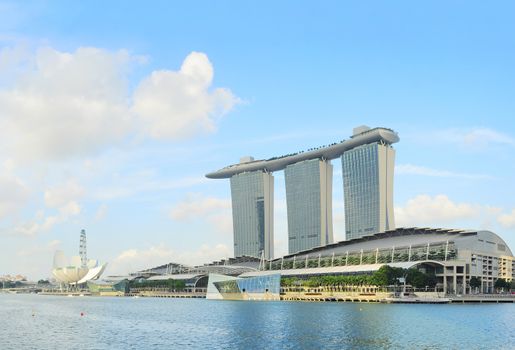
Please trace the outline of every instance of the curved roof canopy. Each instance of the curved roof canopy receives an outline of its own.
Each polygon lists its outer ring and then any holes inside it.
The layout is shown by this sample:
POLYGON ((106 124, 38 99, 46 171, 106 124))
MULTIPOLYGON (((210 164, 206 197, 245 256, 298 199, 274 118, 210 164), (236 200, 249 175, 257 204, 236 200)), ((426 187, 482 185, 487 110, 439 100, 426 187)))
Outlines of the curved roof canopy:
POLYGON ((255 271, 243 273, 238 277, 252 277, 275 274, 279 273, 283 276, 294 276, 317 275, 340 274, 349 274, 370 273, 379 270, 382 266, 387 265, 396 268, 408 269, 418 265, 425 264, 442 265, 441 262, 430 260, 423 260, 425 261, 387 263, 341 266, 328 267, 310 268, 289 269, 279 270, 255 271))
POLYGON ((436 244, 448 241, 452 241, 456 244, 458 249, 463 249, 476 251, 491 252, 504 255, 513 256, 512 252, 505 241, 499 236, 491 231, 479 230, 467 230, 435 228, 423 228, 413 227, 411 228, 399 228, 353 239, 334 243, 305 250, 274 259, 274 261, 279 261, 282 259, 292 259, 295 257, 299 262, 307 256, 315 256, 330 257, 333 253, 338 254, 373 250, 378 249, 390 249, 394 246, 397 250, 404 247, 431 244, 436 244))
POLYGON ((208 173, 206 177, 214 179, 229 178, 237 174, 245 172, 258 171, 272 172, 284 169, 286 166, 310 159, 334 159, 340 156, 346 151, 359 146, 375 142, 382 142, 386 144, 391 144, 399 141, 399 137, 393 130, 385 128, 373 128, 354 135, 349 139, 341 142, 311 150, 283 156, 275 157, 265 160, 253 160, 228 166, 215 172, 208 173))

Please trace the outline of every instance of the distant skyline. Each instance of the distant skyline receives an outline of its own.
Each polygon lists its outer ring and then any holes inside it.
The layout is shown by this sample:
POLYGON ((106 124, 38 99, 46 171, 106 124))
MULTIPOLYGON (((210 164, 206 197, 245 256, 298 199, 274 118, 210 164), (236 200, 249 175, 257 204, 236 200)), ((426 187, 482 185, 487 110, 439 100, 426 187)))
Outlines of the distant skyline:
MULTIPOLYGON (((120 2, 0 1, 0 274, 21 274, 33 279, 50 277, 54 250, 78 255, 80 229, 87 229, 89 257, 109 262, 105 275, 118 274, 169 262, 197 264, 232 256, 232 225, 229 181, 207 179, 203 175, 238 161, 240 157, 269 158, 348 139, 356 125, 384 126, 397 131, 394 201, 396 226, 488 229, 500 235, 515 250, 515 5, 511 2, 394 2, 327 1, 322 3, 282 2, 154 2, 147 4, 120 2)), ((275 172, 275 257, 286 253, 288 247, 284 173, 275 172)), ((333 160, 333 213, 335 241, 344 238, 343 189, 340 160, 333 160)))

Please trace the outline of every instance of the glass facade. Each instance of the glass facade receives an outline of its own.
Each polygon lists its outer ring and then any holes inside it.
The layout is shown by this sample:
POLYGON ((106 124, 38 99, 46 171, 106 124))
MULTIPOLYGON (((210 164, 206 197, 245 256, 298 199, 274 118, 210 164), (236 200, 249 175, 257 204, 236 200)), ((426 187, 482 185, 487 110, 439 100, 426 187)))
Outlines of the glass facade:
POLYGON ((270 294, 279 297, 280 289, 280 282, 281 274, 274 274, 272 275, 261 276, 255 277, 245 278, 216 282, 213 283, 217 289, 222 295, 227 294, 240 294, 244 293, 253 294, 270 294))
POLYGON ((395 152, 391 146, 378 143, 359 146, 343 153, 341 157, 343 178, 345 210, 345 231, 347 240, 389 230, 395 228, 393 216, 393 172, 395 152))
POLYGON ((273 258, 273 177, 271 174, 262 172, 250 172, 234 175, 231 179, 231 189, 233 221, 234 241, 234 253, 236 257, 245 255, 249 256, 260 257, 264 251, 265 260, 273 258))
POLYGON ((285 169, 285 176, 288 222, 288 248, 290 254, 300 251, 332 243, 333 239, 332 222, 332 166, 330 162, 317 159, 313 159, 289 165, 285 169))

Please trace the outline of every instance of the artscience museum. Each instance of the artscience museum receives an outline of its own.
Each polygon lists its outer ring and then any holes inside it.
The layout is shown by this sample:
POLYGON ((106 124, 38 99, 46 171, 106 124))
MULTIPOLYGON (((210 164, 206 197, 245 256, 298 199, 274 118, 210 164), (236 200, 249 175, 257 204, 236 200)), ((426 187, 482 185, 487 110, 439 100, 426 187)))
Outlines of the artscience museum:
POLYGON ((81 233, 79 256, 66 257, 63 251, 59 250, 55 252, 54 256, 52 273, 56 280, 65 284, 74 286, 82 284, 88 281, 99 279, 106 267, 108 263, 101 263, 97 260, 93 259, 87 259, 86 244, 86 235, 83 229, 81 233))
POLYGON ((97 260, 91 259, 88 260, 85 266, 82 264, 80 256, 73 256, 68 259, 65 255, 63 251, 55 251, 52 273, 53 275, 59 282, 71 285, 75 285, 85 283, 88 281, 98 279, 104 271, 107 265, 106 263, 102 264, 97 260))

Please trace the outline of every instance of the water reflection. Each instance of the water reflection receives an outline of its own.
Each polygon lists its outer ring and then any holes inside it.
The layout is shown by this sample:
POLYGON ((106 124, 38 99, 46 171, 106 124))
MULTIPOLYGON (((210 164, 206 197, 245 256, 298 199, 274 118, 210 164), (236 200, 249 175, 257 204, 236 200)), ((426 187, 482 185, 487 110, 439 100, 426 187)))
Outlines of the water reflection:
POLYGON ((357 303, 246 302, 238 301, 218 301, 187 299, 117 298, 96 298, 92 297, 74 298, 26 295, 10 295, 0 294, 0 329, 1 349, 172 349, 177 348, 200 349, 437 349, 445 348, 466 349, 494 348, 499 349, 515 349, 515 304, 476 305, 392 305, 357 303))

